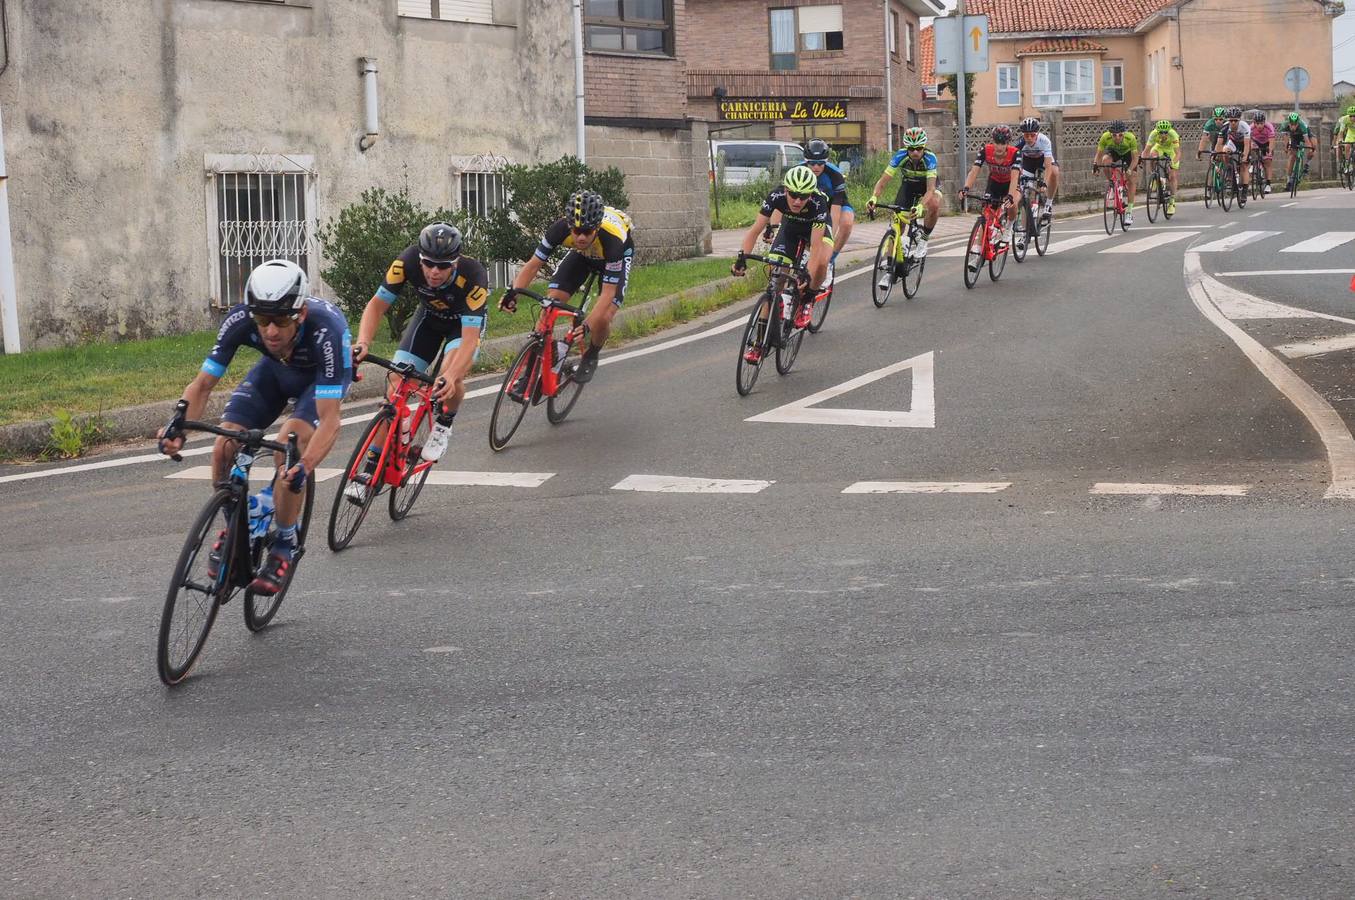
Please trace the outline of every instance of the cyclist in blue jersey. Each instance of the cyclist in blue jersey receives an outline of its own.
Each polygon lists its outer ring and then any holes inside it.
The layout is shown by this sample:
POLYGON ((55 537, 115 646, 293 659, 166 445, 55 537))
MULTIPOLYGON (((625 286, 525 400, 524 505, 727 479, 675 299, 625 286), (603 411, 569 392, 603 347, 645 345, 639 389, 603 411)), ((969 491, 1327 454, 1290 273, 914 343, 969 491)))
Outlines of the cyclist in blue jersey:
MULTIPOLYGON (((209 396, 241 346, 248 346, 263 355, 232 394, 222 415, 221 428, 238 431, 268 427, 291 401, 294 405, 291 414, 278 430, 280 442, 296 434, 301 457, 286 471, 279 470, 275 476, 275 526, 267 561, 249 588, 257 593, 274 594, 286 581, 297 543, 297 525, 303 497, 298 493, 330 451, 340 431, 340 403, 351 380, 350 334, 344 314, 333 304, 310 296, 306 273, 294 262, 277 259, 260 264, 251 274, 245 286, 245 302, 232 308, 222 323, 214 345, 195 379, 182 392, 187 406, 183 419, 201 419, 209 396)), ((238 445, 229 439, 218 436, 213 451, 213 482, 225 482, 238 445)), ((167 426, 158 433, 160 451, 169 456, 183 447, 183 433, 167 426)), ((208 570, 220 564, 219 556, 226 534, 224 529, 218 536, 208 570)))
POLYGON ((887 183, 897 174, 901 179, 894 205, 910 209, 921 199, 924 209, 924 221, 917 244, 912 251, 914 258, 920 259, 926 256, 928 240, 939 216, 940 198, 937 157, 927 149, 928 136, 925 130, 919 127, 911 127, 903 133, 901 149, 895 153, 874 187, 867 209, 872 211, 887 183))

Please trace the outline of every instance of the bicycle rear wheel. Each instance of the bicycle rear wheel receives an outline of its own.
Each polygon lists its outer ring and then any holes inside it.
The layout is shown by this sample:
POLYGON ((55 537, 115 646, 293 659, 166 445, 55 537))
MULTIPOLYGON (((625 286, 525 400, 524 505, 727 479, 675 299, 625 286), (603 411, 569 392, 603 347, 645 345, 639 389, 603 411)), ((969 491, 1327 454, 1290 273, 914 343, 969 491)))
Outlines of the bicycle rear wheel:
POLYGON ((406 517, 417 499, 434 463, 423 461, 420 454, 431 432, 434 417, 430 403, 424 402, 412 415, 410 444, 402 450, 406 456, 404 463, 404 476, 401 484, 392 488, 389 495, 388 512, 392 521, 399 521, 406 517))
POLYGON ((505 448, 522 421, 539 380, 538 363, 539 339, 533 335, 522 348, 508 368, 495 401, 489 428, 489 442, 492 449, 497 452, 505 448), (511 396, 513 386, 521 380, 523 384, 522 397, 511 396))
POLYGON ((768 325, 771 317, 771 293, 766 291, 755 305, 750 315, 741 340, 736 371, 736 388, 740 396, 747 396, 754 386, 766 357, 768 325), (754 356, 753 360, 749 359, 750 354, 754 356))
POLYGON ((826 319, 833 295, 834 286, 830 285, 829 289, 821 291, 815 300, 808 329, 809 333, 818 333, 826 319))
POLYGON ((1150 177, 1147 188, 1145 199, 1145 206, 1148 218, 1151 223, 1156 221, 1159 211, 1163 211, 1165 205, 1160 178, 1155 171, 1150 177))
MULTIPOLYGON (((774 328, 781 328, 782 339, 778 344, 776 351, 775 364, 778 374, 785 375, 789 373, 797 357, 806 333, 804 329, 791 327, 787 328, 788 323, 783 319, 779 318, 781 312, 776 312, 774 328)), ((781 306, 777 304, 778 311, 781 306)))
POLYGON ((1026 256, 1033 226, 1033 219, 1028 200, 1023 197, 1018 206, 1015 215, 1012 232, 1012 240, 1009 248, 1013 257, 1018 264, 1022 263, 1026 256))
POLYGON ((882 308, 886 303, 895 281, 893 272, 895 249, 895 233, 891 225, 882 237, 876 254, 873 275, 871 283, 871 291, 872 301, 877 308, 882 308), (887 288, 881 290, 879 284, 887 278, 887 288))
POLYGON ((223 596, 229 598, 236 555, 232 550, 235 537, 231 532, 240 520, 228 510, 234 495, 225 488, 216 491, 202 510, 189 532, 177 561, 162 611, 157 643, 157 671, 163 683, 171 687, 184 679, 198 658, 217 615, 223 596), (227 532, 223 540, 222 559, 216 579, 209 577, 207 570, 212 545, 222 530, 227 532))
POLYGON ((964 286, 968 289, 972 289, 978 281, 979 272, 983 264, 984 249, 986 238, 986 223, 984 218, 981 214, 976 220, 970 234, 966 250, 965 263, 963 271, 964 286))
MULTIPOLYGON (((283 601, 295 576, 296 570, 306 546, 306 537, 312 513, 314 496, 313 481, 309 477, 303 489, 304 495, 301 516, 298 522, 297 548, 282 587, 276 594, 258 594, 246 588, 242 605, 245 624, 248 630, 255 632, 262 630, 275 616, 283 601)), ((263 539, 259 539, 252 555, 256 571, 265 550, 263 539)))
MULTIPOLYGON (((365 462, 368 451, 375 446, 376 432, 384 424, 393 425, 393 415, 384 409, 371 420, 357 444, 343 472, 332 504, 328 527, 328 545, 333 552, 340 552, 351 542, 382 486, 381 477, 387 462, 384 458, 380 460, 373 477, 376 483, 368 484, 364 502, 357 504, 345 496, 345 490, 358 474, 365 471, 365 462)), ((388 427, 387 438, 391 434, 388 427)))
POLYGON ((1037 254, 1043 257, 1048 249, 1052 231, 1052 216, 1046 218, 1042 215, 1041 220, 1037 223, 1037 227, 1034 235, 1037 254))

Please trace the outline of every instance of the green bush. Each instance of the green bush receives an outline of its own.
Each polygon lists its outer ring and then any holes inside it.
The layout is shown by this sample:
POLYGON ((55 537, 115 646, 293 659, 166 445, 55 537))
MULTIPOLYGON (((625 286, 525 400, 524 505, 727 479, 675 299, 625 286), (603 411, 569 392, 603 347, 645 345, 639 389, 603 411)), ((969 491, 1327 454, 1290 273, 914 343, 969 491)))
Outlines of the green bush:
POLYGON ((624 174, 613 166, 603 171, 591 169, 575 157, 567 156, 553 162, 532 166, 508 165, 500 171, 508 199, 507 205, 490 211, 483 225, 483 234, 490 259, 523 262, 532 256, 544 230, 561 215, 564 204, 572 192, 579 190, 593 190, 600 194, 608 205, 622 209, 628 206, 624 174))
POLYGON ((54 414, 55 421, 52 426, 47 445, 40 455, 45 459, 69 459, 81 457, 90 446, 98 442, 106 432, 102 415, 90 416, 77 420, 69 410, 57 409, 54 414))

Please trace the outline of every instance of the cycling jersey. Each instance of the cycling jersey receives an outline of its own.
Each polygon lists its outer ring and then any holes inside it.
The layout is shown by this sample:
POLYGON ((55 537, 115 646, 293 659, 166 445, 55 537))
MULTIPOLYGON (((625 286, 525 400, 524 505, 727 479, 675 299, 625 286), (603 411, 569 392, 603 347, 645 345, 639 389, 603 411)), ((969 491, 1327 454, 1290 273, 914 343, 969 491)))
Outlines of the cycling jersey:
POLYGON ((1215 138, 1227 128, 1227 120, 1216 120, 1212 118, 1204 123, 1203 130, 1204 134, 1215 138))
POLYGON ((1117 159, 1128 159, 1140 148, 1135 134, 1131 131, 1124 132, 1120 140, 1116 141, 1110 131, 1105 131, 1098 141, 1098 153, 1109 153, 1117 159))
POLYGON ((1033 173, 1039 171, 1045 164, 1054 165, 1054 159, 1051 139, 1046 135, 1040 132, 1033 142, 1027 142, 1024 136, 1016 141, 1015 147, 1020 155, 1022 168, 1027 172, 1033 173))
POLYGON ((1180 135, 1174 128, 1164 133, 1155 129, 1150 132, 1146 142, 1146 150, 1169 153, 1179 149, 1180 135))
MULTIPOLYGON (((634 250, 631 220, 626 213, 611 207, 604 207, 603 218, 593 242, 583 249, 571 246, 571 252, 579 255, 593 270, 603 272, 603 283, 620 284, 624 270, 628 269, 626 261, 633 256, 634 250)), ((548 227, 539 244, 535 256, 545 262, 571 235, 571 222, 565 218, 561 218, 548 227)))
POLYGON ((840 169, 831 163, 825 163, 823 170, 818 176, 818 190, 829 198, 830 204, 843 207, 844 211, 851 209, 848 199, 846 180, 840 169))
POLYGON ((899 177, 906 181, 924 181, 928 178, 937 178, 937 158, 930 150, 924 150, 921 156, 916 159, 910 156, 907 150, 899 150, 892 157, 884 172, 891 177, 899 177))
POLYGON ((1253 123, 1251 127, 1251 137, 1254 144, 1261 145, 1268 145, 1274 137, 1276 132, 1275 128, 1270 122, 1263 122, 1261 123, 1253 123))
POLYGON ((424 278, 417 244, 413 244, 401 253, 388 269, 383 284, 376 292, 376 297, 387 304, 394 303, 402 289, 407 286, 416 293, 428 319, 445 324, 449 328, 463 323, 475 327, 483 326, 485 318, 485 307, 488 296, 486 268, 480 261, 464 256, 459 258, 450 278, 439 287, 430 287, 424 278))
POLYGON ((1310 136, 1310 131, 1306 123, 1300 121, 1297 123, 1288 123, 1276 133, 1289 139, 1291 147, 1297 147, 1303 145, 1310 136))
POLYGON ((975 158, 974 165, 981 167, 985 165, 989 166, 989 182, 1004 185, 1009 184, 1011 180, 1012 170, 1017 160, 1017 148, 1012 145, 1003 145, 999 148, 995 143, 986 143, 975 158))
POLYGON ((1334 128, 1333 133, 1335 140, 1342 143, 1346 143, 1355 142, 1355 117, 1348 114, 1339 118, 1334 128))
POLYGON ((781 211, 783 223, 794 222, 811 227, 829 224, 830 201, 826 195, 817 192, 809 197, 799 212, 792 212, 789 207, 786 189, 782 186, 771 191, 764 200, 759 214, 770 217, 774 211, 781 211))

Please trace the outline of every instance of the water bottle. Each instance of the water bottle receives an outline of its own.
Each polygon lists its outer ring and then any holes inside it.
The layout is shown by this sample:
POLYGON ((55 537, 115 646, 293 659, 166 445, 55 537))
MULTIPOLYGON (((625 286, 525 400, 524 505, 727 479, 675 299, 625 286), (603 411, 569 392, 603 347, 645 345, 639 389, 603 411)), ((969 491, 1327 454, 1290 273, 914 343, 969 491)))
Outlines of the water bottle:
POLYGON ((554 362, 553 371, 559 373, 565 361, 569 348, 569 344, 563 340, 555 340, 554 345, 554 362))
POLYGON ((248 498, 248 508, 251 539, 264 537, 267 533, 272 522, 274 507, 273 486, 270 484, 258 492, 248 498))
POLYGON ((790 322, 793 317, 794 295, 791 291, 782 292, 781 298, 782 308, 782 317, 785 322, 790 322))
POLYGON ((232 478, 236 478, 242 480, 248 480, 248 469, 252 464, 254 460, 254 456, 242 449, 237 455, 234 461, 231 473, 232 478))

